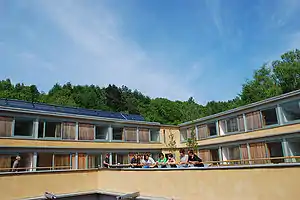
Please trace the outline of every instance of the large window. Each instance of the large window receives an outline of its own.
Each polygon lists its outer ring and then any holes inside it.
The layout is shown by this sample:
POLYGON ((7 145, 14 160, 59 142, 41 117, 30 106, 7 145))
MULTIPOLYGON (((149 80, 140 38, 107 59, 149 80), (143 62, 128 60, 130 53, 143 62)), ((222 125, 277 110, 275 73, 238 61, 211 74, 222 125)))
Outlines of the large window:
POLYGON ((282 146, 281 142, 267 142, 266 145, 267 149, 268 157, 272 158, 276 158, 269 161, 272 163, 280 163, 285 162, 283 161, 285 160, 278 157, 283 157, 283 153, 282 146), (277 158, 278 158, 280 159, 275 159, 277 158))
POLYGON ((65 139, 75 140, 76 130, 76 124, 71 122, 63 122, 62 125, 62 138, 65 139))
POLYGON ((243 117, 242 115, 239 116, 230 118, 223 120, 220 121, 220 133, 221 135, 224 134, 237 132, 244 131, 245 129, 243 117))
POLYGON ((229 162, 228 164, 239 164, 239 162, 235 160, 239 160, 241 159, 240 150, 239 146, 231 146, 229 147, 224 147, 222 148, 223 160, 228 160, 233 162, 229 162))
POLYGON ((39 122, 39 137, 54 138, 61 138, 62 127, 60 122, 50 122, 47 121, 43 122, 39 122))
POLYGON ((213 161, 219 161, 219 156, 218 149, 202 149, 200 151, 199 149, 200 158, 204 161, 202 162, 213 161))
POLYGON ((283 120, 286 122, 298 120, 300 119, 300 112, 299 101, 297 100, 298 101, 294 101, 286 103, 285 103, 281 105, 283 114, 283 120))
POLYGON ((88 155, 88 169, 93 168, 98 168, 98 166, 101 166, 101 155, 88 155))
POLYGON ((37 160, 37 168, 38 166, 37 170, 50 170, 52 168, 53 164, 53 158, 54 158, 52 153, 38 153, 37 160))
POLYGON ((13 118, 5 117, 0 117, 0 137, 8 137, 12 136, 12 126, 13 118))
POLYGON ((187 129, 181 129, 180 132, 180 137, 181 141, 186 141, 187 139, 187 129))
POLYGON ((217 129, 215 121, 214 123, 211 123, 207 124, 208 130, 208 136, 216 136, 217 134, 217 129))
POLYGON ((199 125, 198 127, 197 125, 198 135, 198 139, 202 139, 207 138, 209 133, 208 134, 208 129, 207 125, 199 125))
POLYGON ((114 127, 113 130, 113 135, 112 139, 115 140, 120 140, 120 141, 124 140, 124 133, 123 128, 118 127, 114 127))
POLYGON ((262 117, 263 126, 266 126, 278 124, 278 122, 276 110, 275 108, 272 108, 264 110, 261 111, 262 117))
POLYGON ((131 142, 136 142, 137 140, 137 128, 125 128, 126 138, 125 136, 126 140, 126 141, 131 142))
POLYGON ((250 148, 251 163, 254 164, 261 164, 268 163, 267 159, 267 153, 266 146, 264 142, 261 142, 257 143, 253 143, 249 144, 250 148))
POLYGON ((33 134, 33 120, 31 119, 16 118, 15 120, 15 124, 14 135, 17 136, 32 136, 33 134))
MULTIPOLYGON (((288 156, 300 156, 300 138, 295 138, 291 139, 287 139, 287 149, 288 153, 287 151, 288 156)), ((294 162, 300 162, 300 158, 292 158, 291 161, 294 162)))
POLYGON ((18 171, 28 171, 32 170, 32 160, 33 154, 31 153, 12 153, 8 154, 0 154, 0 167, 1 171, 11 171, 11 169, 16 158, 16 156, 20 156, 21 158, 21 160, 19 162, 18 171))
POLYGON ((158 129, 150 129, 150 141, 153 142, 159 142, 160 136, 159 138, 160 132, 160 130, 158 129))
POLYGON ((54 168, 57 170, 70 169, 71 167, 71 158, 70 154, 55 154, 54 157, 54 168))
POLYGON ((262 122, 261 118, 260 111, 255 111, 257 112, 253 112, 246 114, 247 130, 254 130, 262 128, 262 122))
POLYGON ((98 126, 96 126, 96 139, 99 140, 108 140, 108 127, 98 126))
POLYGON ((149 135, 149 129, 145 128, 139 128, 139 142, 142 143, 149 143, 150 140, 149 135))
POLYGON ((94 140, 95 135, 94 130, 95 132, 94 125, 90 124, 79 124, 79 134, 78 139, 81 140, 94 140))

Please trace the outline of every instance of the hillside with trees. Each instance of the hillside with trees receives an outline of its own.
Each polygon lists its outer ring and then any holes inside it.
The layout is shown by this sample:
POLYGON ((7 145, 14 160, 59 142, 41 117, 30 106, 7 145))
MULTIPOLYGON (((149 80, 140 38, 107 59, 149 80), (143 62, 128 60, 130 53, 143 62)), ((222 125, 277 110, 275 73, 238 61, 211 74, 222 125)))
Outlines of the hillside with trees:
POLYGON ((9 79, 0 81, 0 98, 18 99, 35 102, 41 102, 61 105, 121 112, 133 114, 139 114, 145 117, 149 121, 155 121, 164 124, 177 124, 183 122, 188 121, 234 108, 295 90, 300 89, 300 50, 294 50, 283 54, 279 60, 274 61, 268 65, 265 64, 254 72, 252 79, 246 81, 242 86, 242 90, 238 96, 231 100, 225 101, 213 101, 209 102, 205 105, 200 105, 196 103, 192 97, 185 101, 172 101, 165 98, 151 98, 136 90, 132 90, 125 86, 119 87, 112 85, 105 87, 101 87, 93 85, 72 85, 70 82, 63 85, 56 84, 46 93, 39 91, 35 85, 25 85, 22 83, 12 84, 9 79))

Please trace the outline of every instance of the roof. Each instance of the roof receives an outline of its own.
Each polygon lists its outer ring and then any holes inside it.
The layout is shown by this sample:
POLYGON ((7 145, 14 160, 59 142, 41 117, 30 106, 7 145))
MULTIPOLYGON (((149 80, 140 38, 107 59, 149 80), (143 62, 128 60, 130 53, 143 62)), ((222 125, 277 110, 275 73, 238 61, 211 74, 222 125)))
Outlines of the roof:
POLYGON ((18 108, 37 111, 45 111, 55 113, 71 114, 78 115, 90 116, 94 117, 109 118, 123 120, 127 120, 140 121, 142 122, 146 120, 140 115, 135 115, 122 113, 106 111, 88 109, 73 107, 69 107, 57 105, 53 105, 42 103, 37 103, 20 100, 5 99, 1 98, 0 99, 0 106, 12 108, 18 108))
POLYGON ((300 90, 296 90, 294 91, 277 96, 260 101, 250 104, 233 109, 222 112, 212 115, 201 118, 191 121, 185 122, 181 124, 178 125, 181 126, 185 126, 205 121, 219 117, 220 117, 231 114, 248 109, 255 108, 253 107, 260 106, 266 104, 271 103, 288 98, 295 96, 300 95, 300 90))

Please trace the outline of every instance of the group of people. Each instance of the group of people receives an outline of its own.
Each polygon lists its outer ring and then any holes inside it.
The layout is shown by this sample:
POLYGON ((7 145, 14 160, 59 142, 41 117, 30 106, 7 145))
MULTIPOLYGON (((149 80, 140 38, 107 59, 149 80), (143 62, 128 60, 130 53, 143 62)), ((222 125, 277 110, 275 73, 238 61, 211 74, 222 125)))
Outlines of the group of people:
MULTIPOLYGON (((204 167, 204 165, 201 158, 200 158, 191 150, 188 151, 188 154, 186 154, 184 149, 180 149, 179 151, 180 155, 180 160, 176 161, 173 155, 174 154, 165 154, 161 153, 160 152, 159 157, 156 162, 149 154, 142 155, 136 154, 134 155, 130 162, 130 167, 135 168, 176 168, 197 167, 204 167)), ((109 166, 109 155, 107 155, 103 162, 104 167, 108 168, 109 166)))

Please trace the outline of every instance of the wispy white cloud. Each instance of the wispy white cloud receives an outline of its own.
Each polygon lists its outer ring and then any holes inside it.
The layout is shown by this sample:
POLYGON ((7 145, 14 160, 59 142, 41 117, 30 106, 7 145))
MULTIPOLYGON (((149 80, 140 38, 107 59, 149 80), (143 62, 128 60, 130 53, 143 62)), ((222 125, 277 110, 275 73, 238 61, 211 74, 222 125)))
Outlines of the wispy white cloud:
POLYGON ((90 83, 102 85, 112 83, 119 85, 124 84, 131 88, 135 88, 153 97, 167 97, 173 99, 186 99, 193 94, 192 89, 188 87, 188 81, 181 80, 181 76, 178 76, 170 71, 166 71, 161 60, 151 56, 146 50, 142 48, 134 41, 129 38, 123 36, 122 27, 122 22, 117 14, 102 5, 98 7, 96 11, 85 6, 83 1, 36 1, 34 6, 41 12, 46 14, 63 33, 76 44, 77 49, 66 53, 72 53, 71 57, 80 62, 86 64, 83 66, 74 66, 74 68, 66 66, 59 66, 62 67, 72 69, 69 73, 68 77, 72 76, 77 80, 85 80, 85 83, 90 83), (88 57, 83 56, 88 54, 88 57))
POLYGON ((221 12, 221 2, 218 0, 206 0, 205 2, 208 9, 209 10, 212 17, 212 19, 220 35, 222 36, 224 31, 223 30, 223 24, 221 12))

